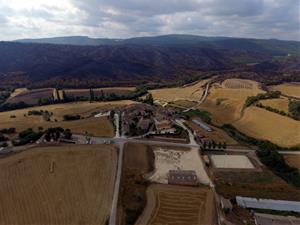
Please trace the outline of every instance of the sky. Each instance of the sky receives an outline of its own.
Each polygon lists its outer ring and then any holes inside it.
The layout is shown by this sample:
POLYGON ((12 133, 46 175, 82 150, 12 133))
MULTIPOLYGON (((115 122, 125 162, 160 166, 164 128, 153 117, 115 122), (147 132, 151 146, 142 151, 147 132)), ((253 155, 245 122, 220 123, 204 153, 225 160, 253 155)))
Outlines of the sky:
POLYGON ((140 36, 149 36, 169 34, 190 34, 208 36, 218 36, 264 38, 273 38, 287 40, 300 40, 299 32, 300 10, 300 0, 0 0, 0 40, 12 40, 24 38, 37 38, 61 36, 71 36, 75 35, 106 38, 126 38, 140 36))

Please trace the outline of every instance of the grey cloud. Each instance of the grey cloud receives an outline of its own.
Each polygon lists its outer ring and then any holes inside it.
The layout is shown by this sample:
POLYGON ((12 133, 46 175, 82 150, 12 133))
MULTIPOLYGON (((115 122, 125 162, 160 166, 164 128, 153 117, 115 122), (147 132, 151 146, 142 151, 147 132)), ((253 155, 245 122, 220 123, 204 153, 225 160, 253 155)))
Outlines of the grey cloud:
MULTIPOLYGON (((186 33, 203 35, 224 36, 252 37, 263 38, 278 38, 299 40, 298 29, 299 31, 299 4, 298 0, 150 0, 66 0, 76 8, 83 16, 68 14, 60 7, 41 5, 37 7, 16 12, 12 9, 9 13, 1 7, 6 5, 4 0, 0 0, 0 23, 8 23, 7 18, 14 18, 16 17, 29 19, 34 24, 34 20, 43 19, 48 23, 45 27, 40 24, 38 33, 34 25, 28 25, 24 24, 21 34, 29 37, 37 35, 41 33, 50 36, 56 36, 55 29, 51 29, 47 26, 54 25, 50 28, 57 28, 61 34, 70 35, 70 34, 112 37, 123 38, 135 36, 150 35, 156 35, 170 33, 186 33), (64 15, 63 19, 58 16, 57 11, 60 15, 64 15)), ((5 34, 0 34, 0 38, 5 39, 5 36, 12 36, 16 31, 14 26, 6 26, 10 30, 10 35, 5 34)))

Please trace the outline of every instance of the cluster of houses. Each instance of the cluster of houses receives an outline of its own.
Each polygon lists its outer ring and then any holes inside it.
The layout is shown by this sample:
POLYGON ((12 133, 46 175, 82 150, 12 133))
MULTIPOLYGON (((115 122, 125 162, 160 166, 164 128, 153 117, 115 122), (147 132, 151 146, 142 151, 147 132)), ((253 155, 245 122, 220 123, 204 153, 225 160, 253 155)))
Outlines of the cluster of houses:
POLYGON ((126 136, 130 136, 141 135, 149 133, 156 134, 174 134, 176 130, 173 125, 173 119, 175 112, 170 109, 154 106, 146 104, 136 104, 138 105, 129 106, 125 108, 122 120, 123 122, 123 130, 126 136))

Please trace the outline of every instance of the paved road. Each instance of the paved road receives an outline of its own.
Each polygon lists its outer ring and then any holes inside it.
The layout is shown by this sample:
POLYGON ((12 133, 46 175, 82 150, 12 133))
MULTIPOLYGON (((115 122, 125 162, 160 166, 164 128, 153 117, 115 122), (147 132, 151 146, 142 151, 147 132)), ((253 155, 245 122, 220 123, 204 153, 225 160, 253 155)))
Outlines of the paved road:
POLYGON ((109 225, 116 225, 117 220, 117 216, 118 200, 120 188, 121 178, 122 172, 123 158, 124 146, 124 142, 120 142, 122 143, 119 143, 119 151, 118 160, 117 171, 114 188, 113 198, 111 210, 109 222, 109 225))

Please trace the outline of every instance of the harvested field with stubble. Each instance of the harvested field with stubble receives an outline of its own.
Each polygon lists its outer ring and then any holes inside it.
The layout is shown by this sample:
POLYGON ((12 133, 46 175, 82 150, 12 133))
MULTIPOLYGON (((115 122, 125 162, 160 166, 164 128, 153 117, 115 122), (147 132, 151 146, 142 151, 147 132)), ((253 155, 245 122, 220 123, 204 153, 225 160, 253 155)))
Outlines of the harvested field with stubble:
POLYGON ((117 162, 117 151, 115 147, 108 145, 61 145, 63 146, 42 147, 34 148, 0 160, 0 196, 1 200, 0 209, 0 225, 6 225, 10 224, 17 225, 34 225, 38 224, 49 225, 105 225, 110 213, 115 175, 117 162))
POLYGON ((36 129, 41 126, 41 127, 45 128, 61 126, 61 127, 70 129, 75 133, 84 134, 87 130, 87 132, 96 136, 105 136, 110 137, 114 135, 114 129, 111 122, 105 118, 98 118, 90 117, 92 113, 96 112, 109 110, 120 107, 121 107, 135 103, 131 101, 116 101, 114 102, 96 102, 94 103, 84 102, 61 104, 49 105, 45 106, 33 107, 24 109, 5 112, 0 112, 0 128, 4 128, 15 127, 18 133, 19 132, 25 129, 30 128, 36 129), (24 113, 25 114, 32 110, 46 110, 53 113, 53 116, 50 117, 51 121, 45 121, 42 116, 28 116, 24 117, 24 113), (85 118, 80 120, 70 121, 63 121, 63 116, 67 114, 79 115, 85 118), (11 115, 15 115, 17 118, 11 118, 11 115))
POLYGON ((277 99, 273 99, 261 100, 260 103, 265 106, 269 106, 276 109, 281 110, 287 113, 289 112, 289 102, 288 98, 282 97, 281 97, 277 99))
POLYGON ((184 87, 171 88, 167 88, 152 90, 149 91, 152 95, 155 100, 159 100, 167 102, 175 102, 180 100, 199 101, 201 98, 205 89, 204 87, 209 80, 202 80, 197 83, 193 85, 184 87))
POLYGON ((232 79, 228 79, 221 84, 217 83, 213 84, 206 99, 198 108, 208 111, 212 114, 212 122, 218 125, 222 125, 226 123, 231 123, 240 118, 245 101, 249 96, 254 96, 259 93, 263 93, 264 91, 260 89, 259 83, 250 80, 232 79))
POLYGON ((198 187, 189 187, 165 185, 151 185, 147 190, 147 205, 142 215, 137 222, 136 225, 166 225, 164 224, 173 225, 211 225, 215 224, 214 203, 213 191, 209 188, 204 186, 198 187))
POLYGON ((297 121, 285 116, 280 115, 254 106, 246 108, 243 118, 233 123, 233 126, 242 132, 249 136, 259 139, 265 139, 284 147, 291 147, 300 144, 300 121, 297 121))
POLYGON ((293 97, 300 98, 300 83, 285 83, 283 84, 271 86, 270 87, 271 90, 276 90, 280 91, 284 95, 293 97))

